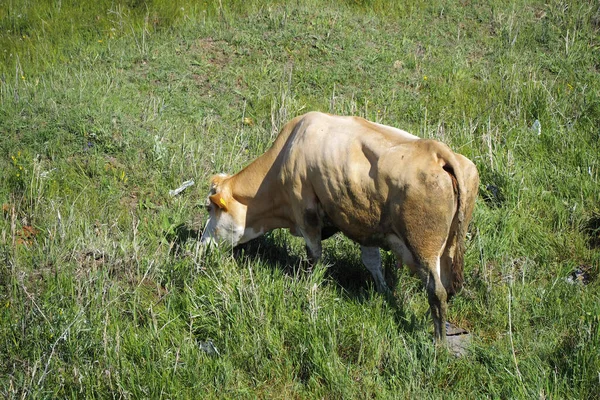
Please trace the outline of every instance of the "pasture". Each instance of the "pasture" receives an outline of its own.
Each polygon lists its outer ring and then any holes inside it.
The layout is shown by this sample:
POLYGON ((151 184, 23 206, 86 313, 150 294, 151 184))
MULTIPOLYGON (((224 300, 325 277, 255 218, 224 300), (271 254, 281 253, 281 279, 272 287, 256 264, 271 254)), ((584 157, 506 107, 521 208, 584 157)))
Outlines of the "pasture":
POLYGON ((16 398, 600 398, 600 6, 594 1, 469 1, 297 0, 285 2, 193 0, 54 1, 6 0, 0 10, 0 397, 16 398), (265 151, 286 121, 311 110, 358 116, 442 141, 475 162, 481 178, 479 197, 467 242, 464 289, 449 303, 448 319, 473 335, 468 353, 460 358, 433 344, 426 294, 420 282, 383 253, 387 279, 393 286, 396 307, 376 293, 371 276, 361 263, 358 246, 338 235, 324 242, 323 259, 310 274, 305 272, 304 242, 278 230, 232 251, 200 252, 198 235, 207 219, 203 207, 211 174, 235 173, 265 151), (196 183, 175 196, 168 193, 190 179, 196 183))

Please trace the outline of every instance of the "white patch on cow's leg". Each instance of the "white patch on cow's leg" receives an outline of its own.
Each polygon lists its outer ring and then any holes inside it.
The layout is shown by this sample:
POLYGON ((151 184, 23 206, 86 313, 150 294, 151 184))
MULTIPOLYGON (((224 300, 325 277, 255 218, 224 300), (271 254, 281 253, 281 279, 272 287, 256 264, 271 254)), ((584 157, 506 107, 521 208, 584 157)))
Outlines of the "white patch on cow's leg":
POLYGON ((452 289, 452 272, 453 258, 446 253, 444 253, 440 258, 440 272, 441 276, 440 276, 442 283, 448 292, 452 289))
POLYGON ((402 239, 396 235, 391 234, 386 237, 387 241, 389 247, 399 260, 401 262, 410 266, 414 266, 415 262, 412 254, 402 239))
POLYGON ((380 251, 378 247, 371 247, 361 246, 361 259, 366 268, 370 271, 374 279, 377 291, 383 294, 390 294, 390 291, 385 281, 382 268, 381 261, 381 256, 380 251))
POLYGON ((442 253, 440 256, 440 278, 448 293, 452 289, 452 285, 453 276, 452 271, 454 259, 454 255, 456 251, 456 247, 455 240, 451 241, 448 241, 444 244, 442 253))

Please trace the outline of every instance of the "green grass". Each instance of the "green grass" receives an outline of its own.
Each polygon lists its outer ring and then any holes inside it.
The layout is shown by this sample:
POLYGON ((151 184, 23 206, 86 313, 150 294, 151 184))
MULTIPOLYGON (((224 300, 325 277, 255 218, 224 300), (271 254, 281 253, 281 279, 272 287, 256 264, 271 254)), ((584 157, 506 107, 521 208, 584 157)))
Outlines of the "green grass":
POLYGON ((457 2, 307 1, 264 3, 257 1, 125 1, 63 2, 12 0, 0 6, 0 327, 0 394, 7 398, 440 398, 600 398, 600 238, 600 9, 595 2, 524 1, 457 2), (473 332, 470 354, 460 359, 433 345, 426 298, 419 282, 404 270, 395 270, 391 254, 384 257, 398 306, 392 306, 374 292, 372 280, 360 262, 357 246, 337 235, 325 243, 324 260, 311 275, 303 272, 304 244, 286 232, 275 232, 234 252, 201 253, 196 236, 207 216, 201 208, 212 173, 237 171, 266 150, 285 121, 309 110, 358 115, 445 142, 477 163, 481 178, 480 195, 468 241, 464 289, 449 306, 449 320, 473 332), (576 268, 588 270, 589 284, 569 283, 567 279, 576 268), (174 198, 167 193, 190 178, 197 184, 174 198), (210 339, 218 351, 211 355, 202 349, 210 339), (531 129, 537 119, 542 130, 531 129))

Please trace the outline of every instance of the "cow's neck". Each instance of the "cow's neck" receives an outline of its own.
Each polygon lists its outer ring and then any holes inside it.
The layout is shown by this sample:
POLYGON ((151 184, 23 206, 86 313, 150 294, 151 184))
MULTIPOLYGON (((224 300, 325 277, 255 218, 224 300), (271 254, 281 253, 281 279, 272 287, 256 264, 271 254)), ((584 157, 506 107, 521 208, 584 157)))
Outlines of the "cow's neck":
POLYGON ((282 186, 278 176, 277 156, 279 152, 272 148, 241 171, 229 179, 232 196, 238 201, 247 206, 246 225, 266 232, 278 228, 290 228, 291 224, 287 210, 286 200, 281 194, 282 186))
POLYGON ((238 197, 241 202, 245 204, 254 200, 268 200, 268 197, 276 194, 281 187, 279 180, 279 171, 281 167, 281 159, 279 158, 287 141, 293 133, 293 130, 298 127, 297 121, 298 117, 284 126, 271 147, 262 155, 247 166, 241 171, 230 178, 233 194, 238 197))
POLYGON ((280 177, 281 161, 280 157, 287 142, 302 125, 302 116, 298 116, 283 127, 270 149, 237 174, 230 178, 232 194, 236 199, 247 206, 246 226, 252 226, 265 232, 277 228, 293 228, 293 223, 290 214, 290 208, 287 202, 287 198, 283 194, 283 187, 280 177))
POLYGON ((272 168, 275 161, 275 157, 271 157, 270 150, 251 163, 241 171, 231 177, 229 180, 230 187, 232 191, 232 195, 239 201, 245 204, 255 201, 260 200, 270 192, 274 183, 274 178, 272 168))

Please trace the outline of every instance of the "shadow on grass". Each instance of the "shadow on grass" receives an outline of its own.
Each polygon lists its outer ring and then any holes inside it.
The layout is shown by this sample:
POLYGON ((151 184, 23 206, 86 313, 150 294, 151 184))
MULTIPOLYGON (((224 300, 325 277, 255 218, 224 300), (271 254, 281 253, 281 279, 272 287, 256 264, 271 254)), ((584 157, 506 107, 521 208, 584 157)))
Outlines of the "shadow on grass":
POLYGON ((273 270, 278 270, 288 276, 296 276, 303 273, 309 273, 311 269, 307 260, 297 255, 290 251, 286 243, 281 244, 276 242, 271 235, 264 235, 260 237, 243 244, 236 246, 233 251, 234 258, 241 262, 247 261, 250 262, 263 262, 273 270))
MULTIPOLYGON (((336 283, 339 294, 353 301, 364 302, 373 296, 382 296, 386 302, 394 311, 394 317, 399 328, 406 333, 410 333, 422 328, 414 315, 407 315, 402 303, 397 301, 397 296, 374 293, 374 282, 370 273, 362 264, 360 260, 348 253, 334 257, 325 257, 328 267, 324 276, 336 283)), ((278 244, 271 236, 266 235, 234 248, 234 257, 240 261, 259 261, 264 263, 272 269, 276 269, 289 276, 298 276, 298 274, 309 274, 311 269, 307 260, 288 251, 287 245, 278 244)), ((384 265, 387 284, 393 291, 397 283, 396 263, 391 264, 384 256, 384 265)))
POLYGON ((590 214, 588 218, 584 221, 582 229, 583 233, 586 235, 589 248, 592 249, 596 249, 600 248, 600 210, 593 210, 590 214))
POLYGON ((201 230, 191 228, 183 223, 178 225, 171 231, 165 233, 165 238, 168 242, 173 244, 172 245, 169 253, 173 256, 179 255, 185 243, 189 240, 200 240, 201 236, 201 230))
MULTIPOLYGON (((329 265, 325 273, 325 277, 334 282, 340 295, 353 301, 364 302, 373 296, 382 296, 386 302, 394 311, 394 317, 399 328, 406 333, 410 333, 422 328, 414 315, 407 315, 402 303, 398 301, 396 296, 376 293, 374 289, 374 282, 370 273, 362 264, 361 260, 351 253, 339 253, 335 256, 326 256, 324 261, 329 265)), ((307 259, 293 253, 285 242, 281 243, 271 235, 264 235, 247 243, 235 247, 233 251, 234 258, 240 263, 249 262, 262 262, 273 270, 277 270, 288 276, 294 277, 303 274, 311 274, 311 269, 307 259)), ((171 254, 176 256, 188 240, 200 240, 202 231, 191 228, 181 223, 170 233, 166 237, 169 242, 173 243, 171 254)), ((397 287, 398 279, 395 262, 383 256, 383 261, 387 284, 392 290, 397 287)))
MULTIPOLYGON (((300 273, 310 273, 311 267, 306 259, 290 251, 286 243, 280 243, 272 236, 267 234, 235 247, 233 251, 234 258, 239 261, 264 262, 272 269, 276 269, 289 276, 296 276, 300 273)), ((326 271, 325 276, 338 284, 344 293, 350 298, 364 300, 370 296, 369 288, 375 284, 369 271, 364 267, 359 259, 347 253, 333 257, 331 255, 321 262, 326 262, 329 266, 326 271)), ((200 240, 202 232, 197 229, 191 228, 184 224, 180 224, 164 236, 172 244, 171 255, 178 255, 185 244, 189 240, 200 240)), ((387 266, 385 273, 388 286, 392 288, 396 286, 397 278, 393 270, 394 266, 387 266)))

